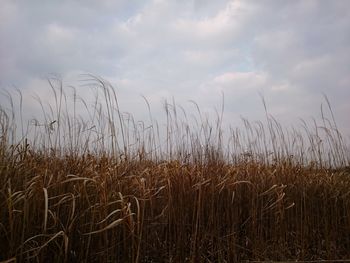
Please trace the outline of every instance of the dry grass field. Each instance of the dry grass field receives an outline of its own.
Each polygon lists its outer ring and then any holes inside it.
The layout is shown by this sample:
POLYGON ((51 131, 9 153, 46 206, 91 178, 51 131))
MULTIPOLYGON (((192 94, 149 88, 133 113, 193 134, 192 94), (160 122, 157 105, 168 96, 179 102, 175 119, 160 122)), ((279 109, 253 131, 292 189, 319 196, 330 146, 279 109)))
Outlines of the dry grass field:
POLYGON ((349 151, 336 125, 330 106, 322 114, 322 123, 303 124, 304 129, 286 129, 266 112, 266 121, 253 123, 243 120, 243 129, 222 130, 222 112, 218 112, 217 118, 211 121, 198 109, 194 121, 174 103, 164 105, 167 123, 163 127, 152 118, 151 110, 149 123, 136 122, 130 114, 123 113, 119 108, 117 96, 113 88, 102 79, 92 78, 96 94, 94 102, 79 100, 79 93, 69 97, 56 80, 49 81, 55 103, 49 106, 39 99, 43 116, 27 123, 22 118, 21 96, 8 96, 10 107, 0 107, 0 262, 211 262, 337 260, 350 258, 350 190, 349 151), (86 115, 76 114, 78 107, 85 107, 86 115))

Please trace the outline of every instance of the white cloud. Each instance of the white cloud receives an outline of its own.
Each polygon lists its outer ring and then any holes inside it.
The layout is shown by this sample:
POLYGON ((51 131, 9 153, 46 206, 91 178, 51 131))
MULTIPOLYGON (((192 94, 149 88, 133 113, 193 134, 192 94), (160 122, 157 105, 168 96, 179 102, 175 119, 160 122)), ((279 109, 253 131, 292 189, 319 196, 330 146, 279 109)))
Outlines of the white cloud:
POLYGON ((251 17, 254 15, 253 10, 246 2, 240 1, 233 1, 227 3, 222 10, 211 16, 193 17, 185 17, 177 19, 172 23, 175 33, 183 37, 193 40, 196 45, 213 47, 226 46, 235 41, 244 30, 244 27, 251 17))
POLYGON ((234 84, 240 86, 241 86, 245 89, 249 89, 253 87, 262 87, 265 83, 266 85, 266 80, 267 76, 266 75, 262 73, 252 72, 228 72, 216 77, 215 76, 214 82, 221 86, 227 87, 228 86, 234 84))
POLYGON ((42 38, 43 42, 46 38, 50 45, 57 45, 57 47, 55 48, 61 47, 66 48, 65 45, 69 44, 75 39, 74 36, 77 33, 74 29, 67 27, 62 26, 56 23, 52 23, 48 25, 47 25, 45 34, 42 38))

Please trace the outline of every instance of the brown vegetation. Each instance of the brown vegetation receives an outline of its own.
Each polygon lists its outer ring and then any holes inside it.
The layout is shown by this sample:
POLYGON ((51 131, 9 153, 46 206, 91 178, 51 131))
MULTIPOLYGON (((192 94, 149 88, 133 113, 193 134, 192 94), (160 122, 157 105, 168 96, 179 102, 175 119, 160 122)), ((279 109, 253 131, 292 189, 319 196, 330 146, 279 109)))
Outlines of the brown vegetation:
MULTIPOLYGON (((96 79, 105 100, 102 104, 98 95, 87 120, 69 113, 67 99, 62 87, 58 88, 50 81, 57 104, 46 108, 43 104, 44 120, 36 122, 19 136, 14 107, 10 112, 0 109, 0 261, 11 262, 240 262, 246 260, 309 260, 350 258, 350 187, 349 154, 334 121, 330 121, 323 115, 323 126, 315 125, 314 130, 305 126, 305 133, 286 131, 267 113, 267 124, 244 122, 245 131, 231 129, 229 137, 224 139, 221 127, 222 117, 220 113, 212 126, 199 110, 197 127, 189 123, 185 112, 181 119, 174 104, 165 104, 168 122, 163 136, 156 123, 150 116, 150 127, 137 123, 120 112, 114 90, 102 80, 96 79)), ((88 102, 82 101, 88 111, 88 102)), ((74 106, 79 100, 74 96, 74 106)))

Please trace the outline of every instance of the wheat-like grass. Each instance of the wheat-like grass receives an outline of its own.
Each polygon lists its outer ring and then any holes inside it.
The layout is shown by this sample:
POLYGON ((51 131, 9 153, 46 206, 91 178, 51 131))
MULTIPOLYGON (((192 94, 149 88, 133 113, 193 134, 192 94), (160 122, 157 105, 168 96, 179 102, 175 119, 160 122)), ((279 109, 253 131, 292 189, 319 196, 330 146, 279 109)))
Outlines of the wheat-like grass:
POLYGON ((150 121, 137 122, 132 116, 121 111, 115 89, 103 79, 88 76, 88 81, 94 83, 95 100, 91 102, 83 100, 74 88, 71 102, 60 80, 49 80, 54 100, 54 105, 46 105, 37 97, 43 116, 25 125, 21 93, 19 93, 19 112, 16 108, 16 98, 5 92, 10 102, 9 108, 0 107, 0 209, 0 262, 232 262, 274 260, 310 260, 344 260, 350 257, 350 193, 349 150, 337 127, 330 104, 326 97, 326 102, 331 118, 326 117, 326 111, 322 108, 322 124, 315 121, 310 125, 304 121, 302 130, 285 128, 269 114, 265 102, 266 118, 265 122, 250 122, 242 118, 243 128, 222 129, 224 104, 213 121, 192 101, 196 113, 192 116, 174 102, 165 102, 166 123, 164 127, 154 120, 149 102, 145 99, 150 121), (78 108, 87 110, 85 117, 79 116, 78 108))

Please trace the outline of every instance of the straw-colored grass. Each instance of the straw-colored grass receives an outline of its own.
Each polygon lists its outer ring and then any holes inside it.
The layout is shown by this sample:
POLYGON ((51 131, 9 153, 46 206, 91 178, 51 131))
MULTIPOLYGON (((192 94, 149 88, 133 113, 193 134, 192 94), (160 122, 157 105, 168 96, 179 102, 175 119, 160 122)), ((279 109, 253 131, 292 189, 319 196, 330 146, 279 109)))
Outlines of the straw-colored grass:
POLYGON ((102 79, 94 78, 96 98, 93 102, 81 101, 75 91, 72 102, 57 81, 49 80, 55 100, 54 105, 46 105, 41 101, 43 117, 25 124, 22 118, 22 103, 16 108, 13 96, 10 108, 0 107, 0 262, 232 262, 268 260, 337 260, 350 258, 350 186, 349 153, 332 116, 328 120, 323 110, 323 123, 310 126, 305 122, 303 131, 285 129, 267 113, 265 122, 251 123, 243 119, 244 129, 222 130, 222 112, 211 122, 197 107, 196 120, 192 119, 174 103, 165 105, 167 120, 165 130, 153 119, 149 105, 150 122, 135 122, 131 115, 120 112, 115 90, 102 79), (84 106, 87 113, 85 117, 78 116, 74 109, 84 106))

